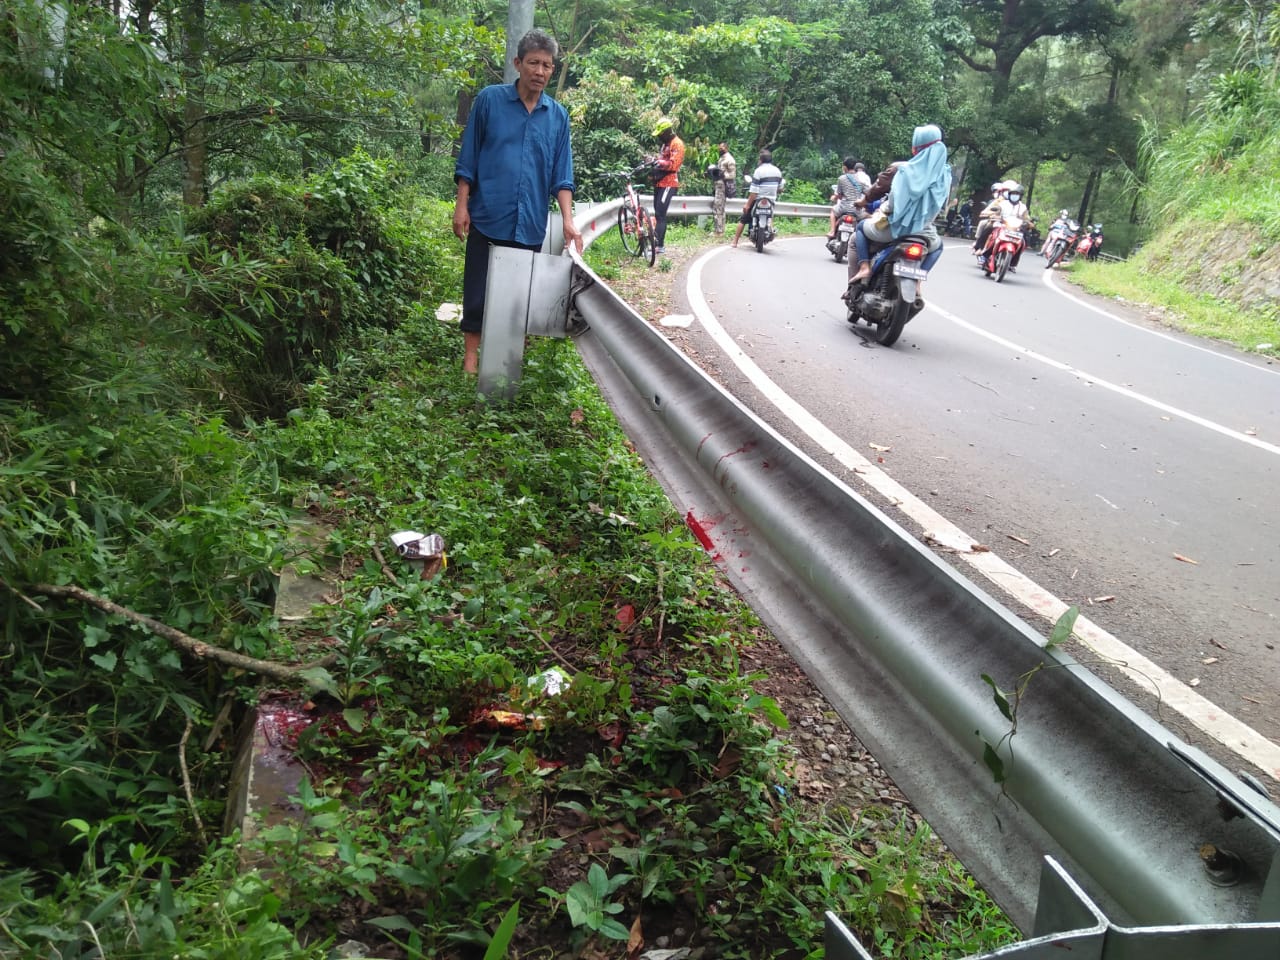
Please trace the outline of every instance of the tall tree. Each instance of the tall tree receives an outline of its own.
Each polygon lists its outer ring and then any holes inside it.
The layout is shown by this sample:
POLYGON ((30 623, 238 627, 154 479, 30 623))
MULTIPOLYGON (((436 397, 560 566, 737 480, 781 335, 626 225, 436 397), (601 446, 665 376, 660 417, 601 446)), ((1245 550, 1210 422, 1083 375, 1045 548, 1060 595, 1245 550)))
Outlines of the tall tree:
POLYGON ((971 184, 988 182, 1013 167, 1059 156, 1064 142, 1070 142, 1084 126, 1080 112, 1057 111, 1057 123, 1051 123, 1040 103, 1045 91, 1019 85, 1014 72, 1023 55, 1037 43, 1053 38, 1075 41, 1094 46, 1109 38, 1125 21, 1115 0, 940 0, 935 6, 942 19, 943 48, 980 79, 985 89, 981 105, 971 103, 960 112, 964 120, 953 133, 952 143, 972 149, 977 162, 971 165, 971 184))

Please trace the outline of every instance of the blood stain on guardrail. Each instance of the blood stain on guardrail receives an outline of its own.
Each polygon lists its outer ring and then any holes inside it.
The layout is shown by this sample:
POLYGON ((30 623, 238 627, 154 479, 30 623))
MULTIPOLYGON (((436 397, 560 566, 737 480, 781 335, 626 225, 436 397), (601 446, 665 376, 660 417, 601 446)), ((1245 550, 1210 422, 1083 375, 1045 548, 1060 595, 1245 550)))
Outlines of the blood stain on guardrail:
MULTIPOLYGON (((703 522, 694 516, 693 511, 689 510, 686 515, 685 520, 688 527, 695 537, 708 552, 713 554, 712 560, 721 560, 720 554, 715 549, 714 543, 711 539, 703 522)), ((719 521, 709 521, 711 527, 719 521)))

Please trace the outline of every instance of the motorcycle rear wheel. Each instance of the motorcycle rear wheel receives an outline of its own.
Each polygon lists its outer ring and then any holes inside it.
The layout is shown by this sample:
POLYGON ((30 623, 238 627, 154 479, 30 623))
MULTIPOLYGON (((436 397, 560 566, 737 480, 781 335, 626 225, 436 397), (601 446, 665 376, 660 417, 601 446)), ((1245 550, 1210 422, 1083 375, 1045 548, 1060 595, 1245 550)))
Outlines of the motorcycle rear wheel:
POLYGON ((1011 255, 1008 250, 1002 250, 996 255, 995 274, 995 279, 997 283, 1002 282, 1010 265, 1011 255))
POLYGON ((762 253, 766 242, 767 235, 764 227, 758 225, 754 232, 754 241, 757 252, 762 253))
POLYGON ((887 320, 877 324, 875 338, 876 342, 885 347, 894 345, 902 334, 904 326, 910 317, 911 303, 899 298, 893 308, 891 315, 887 320))
POLYGON ((843 263, 845 255, 843 249, 838 248, 833 254, 834 259, 836 263, 843 263))

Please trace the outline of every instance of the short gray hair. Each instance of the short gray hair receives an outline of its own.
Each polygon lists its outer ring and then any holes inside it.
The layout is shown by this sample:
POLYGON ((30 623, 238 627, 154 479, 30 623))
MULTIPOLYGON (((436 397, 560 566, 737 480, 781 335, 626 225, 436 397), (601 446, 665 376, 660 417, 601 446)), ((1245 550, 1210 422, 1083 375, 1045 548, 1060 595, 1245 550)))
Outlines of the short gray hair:
POLYGON ((555 39, 540 29, 535 28, 528 31, 520 40, 517 47, 517 58, 524 59, 528 53, 536 51, 548 53, 554 62, 559 56, 559 46, 555 39))

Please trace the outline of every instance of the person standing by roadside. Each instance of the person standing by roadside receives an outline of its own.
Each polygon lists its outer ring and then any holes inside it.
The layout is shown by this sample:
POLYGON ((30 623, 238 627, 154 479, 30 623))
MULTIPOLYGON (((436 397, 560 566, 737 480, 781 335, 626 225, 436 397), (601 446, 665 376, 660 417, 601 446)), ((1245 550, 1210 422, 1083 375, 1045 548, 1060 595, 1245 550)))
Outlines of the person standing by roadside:
POLYGON ((721 141, 718 145, 719 158, 718 165, 721 170, 725 188, 725 198, 732 199, 736 197, 736 161, 725 143, 721 141))
POLYGON ((464 372, 477 373, 491 245, 540 251, 546 231, 549 200, 555 197, 562 217, 565 242, 583 250, 582 236, 572 221, 572 204, 575 191, 568 111, 545 93, 560 50, 554 38, 535 28, 521 37, 513 63, 518 73, 515 83, 486 86, 475 98, 463 136, 455 167, 456 197, 452 225, 455 235, 466 242, 461 327, 464 334, 464 372))
POLYGON ((679 186, 678 172, 683 162, 686 144, 676 135, 674 121, 667 117, 662 117, 655 126, 652 135, 663 144, 655 165, 654 209, 656 222, 655 237, 656 254, 664 254, 664 249, 668 210, 679 186))

